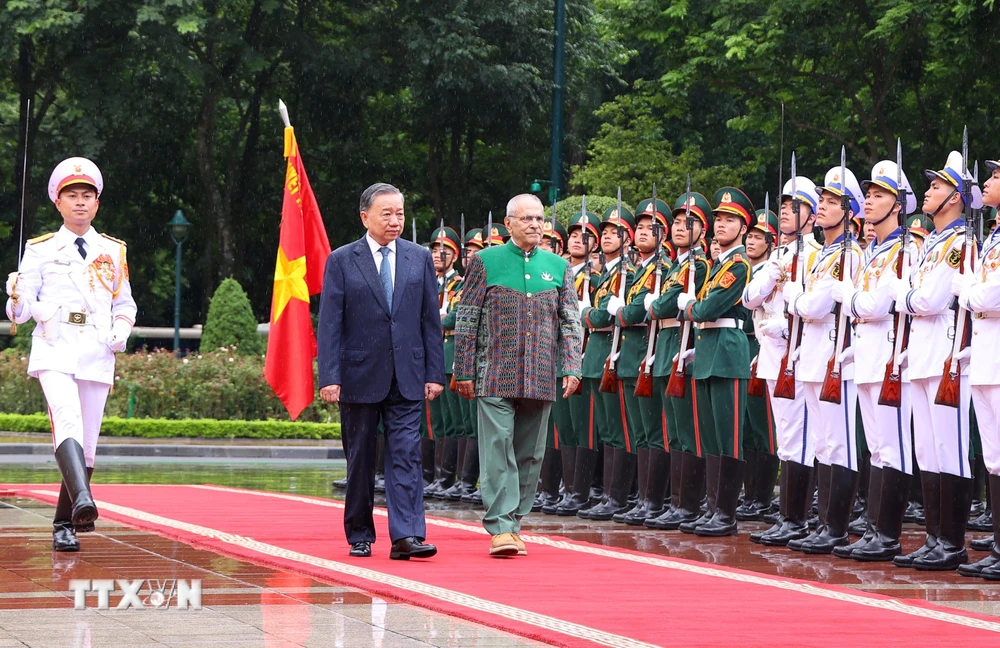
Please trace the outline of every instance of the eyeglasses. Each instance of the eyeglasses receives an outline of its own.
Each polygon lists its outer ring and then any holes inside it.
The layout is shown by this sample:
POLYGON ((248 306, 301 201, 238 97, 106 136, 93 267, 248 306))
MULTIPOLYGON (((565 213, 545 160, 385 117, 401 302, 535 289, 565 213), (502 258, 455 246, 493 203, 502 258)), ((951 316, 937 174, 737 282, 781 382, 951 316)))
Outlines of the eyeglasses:
POLYGON ((513 220, 517 220, 526 225, 532 224, 536 224, 540 225, 544 223, 546 217, 542 216, 537 216, 525 215, 527 216, 512 217, 513 220))

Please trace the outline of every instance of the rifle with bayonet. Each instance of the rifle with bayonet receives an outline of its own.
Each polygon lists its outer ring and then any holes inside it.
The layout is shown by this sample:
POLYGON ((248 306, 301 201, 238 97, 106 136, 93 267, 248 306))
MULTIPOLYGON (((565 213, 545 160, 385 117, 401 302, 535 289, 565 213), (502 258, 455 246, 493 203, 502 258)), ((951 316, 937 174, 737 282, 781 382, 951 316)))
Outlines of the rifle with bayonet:
MULTIPOLYGON (((753 397, 762 398, 766 396, 766 382, 757 376, 759 357, 759 351, 757 356, 751 361, 751 376, 748 385, 748 395, 753 397)), ((774 235, 769 231, 765 231, 765 239, 767 242, 767 256, 769 259, 774 243, 774 235)), ((767 219, 769 211, 769 191, 765 193, 764 213, 765 219, 767 219)))
MULTIPOLYGON (((801 318, 797 317, 791 312, 786 303, 786 309, 788 320, 788 341, 785 354, 782 359, 774 390, 774 397, 792 400, 795 398, 795 367, 802 335, 801 318)), ((797 197, 796 188, 796 160, 794 150, 791 159, 791 190, 792 198, 791 205, 796 221, 796 251, 792 262, 789 280, 793 282, 800 281, 804 283, 806 271, 803 261, 803 241, 801 216, 800 212, 801 200, 797 197)))
MULTIPOLYGON (((842 400, 842 353, 846 350, 849 336, 847 310, 842 303, 835 306, 836 316, 835 343, 831 357, 828 362, 827 374, 819 397, 821 401, 840 404, 842 400)), ((851 245, 850 216, 850 199, 847 188, 846 177, 846 149, 842 146, 840 175, 842 192, 841 201, 843 212, 844 233, 840 258, 838 262, 838 277, 841 282, 846 281, 849 270, 848 263, 848 255, 851 245)))
MULTIPOLYGON (((615 323, 612 335, 612 346, 604 367, 599 389, 602 393, 618 393, 617 366, 622 328, 620 322, 615 323)), ((624 245, 624 228, 622 224, 622 210, 621 191, 619 186, 617 194, 616 212, 617 218, 617 230, 619 241, 619 250, 617 274, 618 288, 617 295, 620 300, 624 301, 627 277, 625 268, 628 258, 624 245)))
MULTIPOLYGON (((651 398, 653 391, 653 380, 652 373, 658 324, 656 320, 650 319, 647 331, 647 347, 645 355, 640 365, 634 395, 635 397, 651 398)), ((652 230, 655 242, 654 263, 654 286, 651 293, 658 298, 661 290, 662 278, 661 255, 661 238, 664 229, 657 219, 657 197, 656 186, 654 182, 652 194, 652 230)))
MULTIPOLYGON (((589 219, 587 218, 586 201, 586 193, 582 197, 581 215, 582 213, 581 228, 581 237, 583 245, 585 249, 585 260, 583 272, 583 281, 578 296, 580 301, 584 301, 591 306, 591 295, 590 291, 592 276, 591 239, 591 235, 589 231, 589 219)), ((589 330, 585 325, 582 329, 582 337, 581 354, 585 353, 589 337, 589 330)), ((579 381, 572 395, 578 395, 582 394, 582 381, 579 381)))
MULTIPOLYGON (((959 304, 956 297, 954 304, 955 311, 954 328, 955 333, 951 352, 944 365, 943 374, 935 399, 935 404, 956 408, 960 407, 960 376, 959 355, 971 342, 972 325, 970 312, 959 304)), ((962 179, 962 193, 966 221, 965 232, 960 254, 959 274, 972 274, 976 251, 975 235, 972 220, 972 183, 967 173, 968 145, 968 132, 966 127, 963 133, 962 166, 960 172, 962 179)))
POLYGON ((439 249, 438 252, 442 267, 442 283, 441 290, 439 294, 439 308, 443 308, 447 302, 447 265, 444 241, 445 241, 444 222, 443 217, 440 222, 439 232, 437 241, 439 249))
MULTIPOLYGON (((910 318, 905 312, 901 312, 893 306, 892 310, 894 318, 893 329, 893 352, 887 364, 878 400, 880 406, 901 408, 901 374, 909 339, 910 318)), ((902 169, 901 140, 897 139, 897 199, 895 205, 899 205, 899 219, 902 230, 901 245, 896 266, 897 279, 909 285, 910 266, 909 249, 911 235, 906 216, 906 192, 902 182, 902 169)))
POLYGON ((16 321, 21 297, 17 291, 17 286, 21 264, 24 233, 24 216, 26 201, 26 190, 28 170, 27 162, 28 158, 28 140, 31 111, 31 99, 28 99, 25 115, 24 139, 25 145, 22 169, 22 181, 20 207, 20 214, 19 235, 17 253, 17 270, 10 299, 12 306, 13 315, 10 327, 10 335, 14 336, 17 332, 17 325, 16 321))
POLYGON ((551 234, 549 243, 550 243, 551 250, 554 254, 558 254, 557 249, 557 236, 558 236, 556 228, 556 203, 553 201, 551 217, 551 234))
POLYGON ((460 232, 459 236, 460 254, 460 258, 463 272, 467 272, 467 251, 465 243, 465 230, 464 211, 460 218, 460 232))
MULTIPOLYGON (((673 364, 665 392, 667 396, 675 398, 684 398, 686 391, 686 354, 693 345, 693 337, 691 333, 692 323, 689 319, 685 318, 682 323, 678 353, 673 360, 673 364)), ((685 292, 692 297, 696 297, 697 293, 696 278, 696 252, 700 243, 694 238, 693 227, 694 219, 691 209, 690 182, 690 175, 688 175, 685 196, 685 222, 688 238, 688 270, 686 279, 685 292)))

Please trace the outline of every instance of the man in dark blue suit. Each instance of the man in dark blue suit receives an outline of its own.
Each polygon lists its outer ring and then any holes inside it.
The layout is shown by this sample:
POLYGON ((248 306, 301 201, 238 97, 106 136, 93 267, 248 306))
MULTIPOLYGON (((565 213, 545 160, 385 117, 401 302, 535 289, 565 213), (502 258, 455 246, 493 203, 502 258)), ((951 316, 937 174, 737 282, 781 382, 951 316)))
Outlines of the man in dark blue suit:
POLYGON ((439 397, 444 387, 443 347, 436 276, 430 251, 399 238, 404 229, 404 198, 400 191, 390 184, 377 183, 362 192, 359 215, 368 233, 358 241, 335 250, 328 256, 320 305, 318 343, 320 394, 324 401, 340 403, 343 442, 348 466, 344 523, 351 556, 368 557, 376 535, 373 518, 376 430, 381 416, 385 437, 385 480, 392 559, 427 558, 436 554, 436 547, 426 543, 420 437, 421 403, 439 397))

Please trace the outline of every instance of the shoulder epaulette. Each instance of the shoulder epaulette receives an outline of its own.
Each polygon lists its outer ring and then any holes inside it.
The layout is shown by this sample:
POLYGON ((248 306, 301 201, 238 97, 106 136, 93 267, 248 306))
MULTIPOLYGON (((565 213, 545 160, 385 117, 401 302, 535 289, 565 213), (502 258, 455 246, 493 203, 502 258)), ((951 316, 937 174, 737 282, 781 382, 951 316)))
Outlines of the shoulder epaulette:
POLYGON ((100 235, 105 238, 117 243, 123 246, 127 246, 127 243, 121 240, 108 235, 107 234, 101 233, 100 235))
POLYGON ((31 245, 46 241, 54 237, 55 233, 48 233, 28 240, 27 244, 31 245))

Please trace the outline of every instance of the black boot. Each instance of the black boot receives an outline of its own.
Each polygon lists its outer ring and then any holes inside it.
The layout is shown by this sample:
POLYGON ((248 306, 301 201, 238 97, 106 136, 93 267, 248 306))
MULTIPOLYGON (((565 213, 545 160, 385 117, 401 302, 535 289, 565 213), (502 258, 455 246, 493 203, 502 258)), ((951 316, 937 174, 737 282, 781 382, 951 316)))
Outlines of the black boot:
POLYGON ((73 525, 71 521, 72 509, 72 502, 65 484, 62 482, 54 517, 52 549, 58 552, 72 552, 79 551, 80 545, 76 537, 73 525))
POLYGON ((982 531, 992 531, 993 527, 993 519, 992 496, 991 489, 987 481, 987 485, 985 498, 986 506, 984 511, 974 519, 970 520, 968 527, 969 530, 982 531))
MULTIPOLYGON (((422 475, 425 488, 433 482, 436 476, 435 471, 436 446, 434 439, 425 438, 421 438, 422 475)), ((334 486, 340 488, 346 488, 346 479, 335 482, 334 486), (343 481, 343 486, 338 486, 339 481, 343 481)))
MULTIPOLYGON (((94 532, 96 527, 94 522, 92 522, 79 525, 74 525, 74 529, 75 533, 85 533, 94 532)), ((87 469, 87 481, 89 487, 94 470, 92 466, 87 469)))
MULTIPOLYGON (((813 532, 807 537, 802 539, 789 541, 788 548, 795 550, 801 550, 802 544, 823 536, 827 522, 827 516, 830 499, 831 473, 831 466, 817 461, 814 471, 817 496, 817 509, 818 521, 813 532)), ((809 525, 813 527, 811 519, 809 525)))
MULTIPOLYGON (((997 549, 996 540, 1000 538, 1000 516, 994 513, 992 517, 993 523, 992 530, 994 543, 988 556, 974 563, 960 565, 957 569, 958 573, 964 576, 982 576, 990 580, 1000 580, 1000 553, 997 549)), ((988 483, 987 498, 992 509, 1000 499, 1000 475, 988 474, 988 483)))
POLYGON ((532 508, 532 512, 540 512, 545 505, 554 505, 560 501, 559 490, 559 485, 562 478, 560 449, 552 448, 546 448, 543 458, 539 489, 532 508))
POLYGON ((849 541, 847 528, 853 511, 861 473, 836 464, 830 466, 830 482, 824 524, 821 532, 809 539, 804 540, 800 548, 805 554, 830 554, 835 547, 847 545, 849 541))
MULTIPOLYGON (((577 513, 577 516, 584 519, 590 519, 590 514, 595 510, 600 508, 606 504, 610 495, 611 482, 613 477, 614 455, 614 448, 606 445, 602 447, 598 468, 602 476, 601 497, 597 502, 589 505, 577 513)), ((592 489, 592 495, 589 502, 594 502, 592 489)))
POLYGON ((98 517, 98 510, 91 496, 86 468, 83 448, 75 439, 66 439, 59 446, 55 452, 55 458, 72 503, 71 521, 74 526, 81 526, 95 521, 98 517))
MULTIPOLYGON (((879 512, 883 475, 882 467, 870 466, 869 471, 869 480, 866 497, 867 503, 864 518, 866 528, 858 540, 848 545, 835 547, 832 552, 835 557, 842 558, 851 558, 854 551, 861 549, 871 541, 876 535, 876 528, 879 512)), ((856 523, 852 522, 849 527, 856 523)))
POLYGON ((709 521, 695 528, 694 533, 699 536, 718 537, 736 535, 737 531, 736 509, 738 505, 740 492, 747 466, 746 462, 734 457, 724 455, 719 457, 718 482, 715 507, 715 512, 709 521))
POLYGON ((587 508, 594 506, 605 500, 605 482, 604 478, 605 454, 608 446, 600 445, 597 449, 598 457, 594 471, 593 477, 588 496, 588 504, 587 508))
POLYGON ((720 462, 719 456, 713 455, 705 455, 705 493, 708 505, 706 510, 696 519, 690 522, 683 523, 678 527, 680 531, 691 534, 695 533, 695 529, 711 520, 715 513, 717 502, 719 484, 720 462))
POLYGON ((937 545, 939 536, 941 532, 941 474, 921 470, 920 475, 923 506, 923 512, 925 519, 926 536, 924 545, 913 552, 896 556, 892 560, 893 564, 900 567, 912 567, 914 560, 930 552, 937 545))
MULTIPOLYGON (((975 519, 984 514, 988 507, 985 502, 984 494, 987 482, 987 473, 983 454, 976 454, 972 462, 973 478, 972 499, 969 514, 970 521, 975 519)), ((983 529, 975 529, 978 530, 991 530, 991 527, 983 529)))
POLYGON ((743 489, 740 497, 738 509, 753 501, 754 480, 756 471, 757 461, 759 455, 756 450, 744 450, 742 459, 746 462, 747 466, 744 472, 743 489))
POLYGON ((574 516, 588 505, 589 493, 598 458, 598 451, 584 447, 577 447, 576 452, 576 464, 574 470, 573 490, 571 498, 565 500, 556 507, 556 516, 574 516))
POLYGON ((648 490, 649 448, 640 448, 636 450, 637 461, 637 467, 636 471, 637 479, 637 489, 638 497, 634 506, 630 506, 628 509, 613 516, 613 521, 621 523, 625 523, 628 516, 635 514, 644 520, 648 515, 648 490))
POLYGON ((697 477, 694 473, 699 472, 699 466, 702 474, 700 482, 704 484, 704 463, 695 455, 678 450, 669 453, 671 467, 670 472, 670 505, 658 516, 644 520, 643 525, 648 528, 667 530, 676 530, 681 523, 692 521, 698 517, 697 511, 700 499, 699 493, 695 499, 697 477), (688 499, 684 500, 686 487, 689 492, 688 499), (685 502, 692 507, 685 510, 684 506, 685 502))
MULTIPOLYGON (((851 557, 856 560, 869 562, 876 561, 889 561, 900 555, 902 551, 899 539, 901 534, 904 514, 908 504, 911 476, 901 471, 886 467, 882 469, 882 481, 877 508, 876 534, 869 543, 855 551, 851 557)), ((869 494, 869 508, 876 506, 871 494, 869 494)))
POLYGON ((671 469, 671 454, 656 447, 649 449, 647 473, 647 485, 646 490, 648 507, 640 514, 634 513, 624 519, 629 526, 642 526, 646 520, 657 517, 666 511, 668 507, 664 505, 667 487, 670 482, 672 474, 671 469))
POLYGON ((446 439, 442 437, 438 437, 433 442, 433 449, 434 453, 433 462, 433 477, 430 483, 424 486, 424 498, 427 499, 433 498, 443 490, 441 485, 442 483, 441 471, 446 439))
POLYGON ((953 570, 968 561, 968 555, 965 546, 965 534, 973 492, 974 479, 964 478, 947 473, 940 473, 940 526, 941 530, 937 544, 930 552, 914 559, 913 566, 919 570, 936 571, 953 570))
MULTIPOLYGON (((777 480, 779 467, 779 460, 777 456, 768 453, 756 452, 755 474, 752 480, 752 497, 737 509, 736 518, 741 521, 760 520, 769 512, 773 500, 775 484, 777 480)), ((752 468, 748 461, 747 471, 752 468)))
MULTIPOLYGON (((430 496, 437 499, 444 499, 444 493, 455 483, 457 472, 459 439, 455 437, 448 437, 443 439, 438 439, 437 444, 443 445, 439 476, 437 481, 428 488, 431 489, 430 496)), ((429 495, 426 488, 425 496, 429 495)))
POLYGON ((812 501, 812 475, 814 471, 812 467, 792 461, 784 461, 781 467, 781 483, 780 499, 781 509, 779 521, 768 530, 751 534, 750 541, 767 546, 785 546, 792 540, 804 538, 809 535, 807 520, 812 501))
MULTIPOLYGON (((847 533, 856 536, 863 536, 868 533, 869 529, 867 509, 871 502, 872 498, 869 492, 871 484, 871 471, 876 468, 870 465, 870 453, 865 452, 863 458, 859 458, 859 465, 860 479, 858 492, 847 533)), ((871 516, 872 521, 878 516, 871 516)))
MULTIPOLYGON (((606 502, 591 510, 587 519, 598 521, 605 521, 613 519, 614 514, 624 511, 628 505, 627 500, 636 474, 637 464, 637 454, 629 452, 623 448, 615 448, 607 447, 604 452, 612 457, 611 469, 612 477, 605 489, 608 494, 606 502)), ((608 465, 605 461, 605 470, 608 470, 608 465)))
POLYGON ((572 499, 574 495, 574 478, 577 447, 563 446, 560 450, 560 458, 562 465, 562 479, 564 487, 562 496, 557 502, 542 506, 541 512, 545 514, 552 515, 557 514, 557 507, 572 499))
POLYGON ((476 487, 479 477, 478 440, 474 437, 462 439, 464 448, 460 477, 444 494, 444 499, 451 501, 464 501, 463 498, 470 496, 476 491, 476 487))
POLYGON ((384 434, 376 434, 376 441, 375 476, 374 488, 375 492, 385 493, 384 455, 385 447, 385 439, 384 434))

